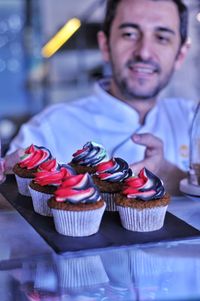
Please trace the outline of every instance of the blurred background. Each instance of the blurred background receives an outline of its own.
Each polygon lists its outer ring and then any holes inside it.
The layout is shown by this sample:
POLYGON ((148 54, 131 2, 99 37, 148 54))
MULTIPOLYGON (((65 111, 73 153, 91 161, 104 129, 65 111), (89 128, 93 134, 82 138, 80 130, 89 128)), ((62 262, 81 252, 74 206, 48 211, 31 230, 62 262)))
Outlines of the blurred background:
MULTIPOLYGON (((100 27, 104 14, 105 0, 0 0, 0 134, 3 145, 3 152, 5 152, 10 141, 18 130, 21 124, 48 105, 58 102, 67 101, 90 93, 95 80, 108 73, 108 67, 103 64, 97 43, 96 34, 100 27), (71 18, 77 18, 82 22, 77 24, 77 31, 53 54, 45 52, 44 46, 71 18)), ((176 74, 173 81, 164 92, 165 96, 173 95, 198 100, 200 99, 200 86, 199 81, 200 59, 200 0, 184 0, 190 11, 190 23, 189 30, 191 42, 191 49, 188 57, 181 71, 176 74)))

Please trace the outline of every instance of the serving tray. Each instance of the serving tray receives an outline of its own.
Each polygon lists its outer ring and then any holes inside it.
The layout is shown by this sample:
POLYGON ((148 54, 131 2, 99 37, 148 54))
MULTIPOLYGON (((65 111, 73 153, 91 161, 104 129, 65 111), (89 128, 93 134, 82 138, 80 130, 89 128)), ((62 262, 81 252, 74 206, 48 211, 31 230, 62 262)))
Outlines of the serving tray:
POLYGON ((21 196, 18 191, 14 176, 9 176, 6 181, 0 187, 0 191, 6 198, 9 202, 25 219, 46 241, 57 253, 64 254, 72 252, 94 250, 115 247, 122 247, 139 244, 160 242, 164 241, 181 240, 188 238, 194 238, 200 235, 199 231, 178 218, 167 211, 164 225, 160 230, 149 232, 135 232, 124 229, 121 225, 119 215, 117 212, 105 212, 103 216, 99 232, 93 235, 86 237, 71 237, 62 235, 56 232, 52 217, 45 217, 35 213, 33 209, 31 197, 21 196))

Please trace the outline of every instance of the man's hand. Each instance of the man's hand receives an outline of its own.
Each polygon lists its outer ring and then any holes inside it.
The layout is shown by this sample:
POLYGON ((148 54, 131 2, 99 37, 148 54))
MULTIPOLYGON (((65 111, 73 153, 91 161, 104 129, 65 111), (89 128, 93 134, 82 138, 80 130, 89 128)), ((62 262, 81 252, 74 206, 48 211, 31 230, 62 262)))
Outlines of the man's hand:
POLYGON ((14 152, 5 156, 4 161, 5 159, 5 172, 8 173, 12 173, 12 170, 14 166, 20 159, 20 158, 24 153, 24 149, 19 149, 14 152))
POLYGON ((165 189, 172 195, 180 195, 179 184, 181 179, 185 178, 188 175, 176 166, 168 161, 164 157, 163 146, 163 142, 158 138, 150 134, 134 134, 132 138, 134 143, 140 144, 146 147, 144 158, 142 161, 132 164, 130 166, 134 173, 138 173, 143 167, 145 167, 162 179, 164 183, 165 189))
POLYGON ((133 172, 137 174, 143 167, 145 167, 151 171, 156 174, 160 168, 163 163, 164 159, 163 148, 163 141, 151 134, 145 133, 143 134, 134 134, 132 137, 133 142, 142 145, 146 147, 144 158, 142 161, 132 164, 131 165, 133 172))
POLYGON ((22 149, 18 149, 18 150, 10 154, 5 156, 5 157, 0 159, 0 184, 4 182, 6 178, 6 174, 12 173, 12 170, 15 164, 19 161, 20 157, 24 152, 24 150, 22 149))

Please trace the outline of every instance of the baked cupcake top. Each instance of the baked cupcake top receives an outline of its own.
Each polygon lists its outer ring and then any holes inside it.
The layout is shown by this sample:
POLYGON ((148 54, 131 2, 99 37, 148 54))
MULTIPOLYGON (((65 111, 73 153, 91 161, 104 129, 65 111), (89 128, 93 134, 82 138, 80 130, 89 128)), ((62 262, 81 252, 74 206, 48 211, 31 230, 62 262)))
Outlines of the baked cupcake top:
POLYGON ((29 170, 32 169, 36 168, 41 164, 46 161, 52 158, 52 156, 50 152, 47 148, 41 146, 37 146, 32 144, 29 147, 24 150, 24 154, 20 157, 20 161, 18 163, 19 167, 24 168, 29 170))
POLYGON ((37 172, 34 173, 34 177, 33 181, 41 186, 51 185, 55 186, 59 186, 62 182, 63 181, 70 176, 74 175, 76 174, 73 168, 67 164, 60 164, 53 158, 43 163, 38 167, 37 172))
POLYGON ((130 177, 129 179, 125 180, 125 184, 124 188, 122 192, 127 198, 132 199, 137 199, 141 200, 146 201, 154 200, 162 198, 165 194, 165 191, 162 180, 144 167, 139 173, 137 177, 130 177))
POLYGON ((104 147, 101 145, 94 142, 87 142, 83 147, 83 148, 76 151, 72 156, 73 156, 72 163, 85 166, 95 166, 101 162, 107 161, 108 160, 108 156, 106 151, 104 147))
POLYGON ((128 178, 132 176, 132 171, 129 167, 128 163, 124 160, 121 158, 113 158, 108 161, 101 163, 96 166, 96 173, 95 175, 100 179, 104 181, 113 182, 121 182, 128 178))
POLYGON ((75 175, 68 178, 64 181, 63 182, 60 187, 56 190, 54 194, 55 198, 55 201, 59 203, 68 202, 66 203, 76 204, 80 203, 84 204, 91 203, 95 203, 101 201, 101 197, 99 191, 95 185, 91 177, 88 173, 84 173, 86 174, 75 175))

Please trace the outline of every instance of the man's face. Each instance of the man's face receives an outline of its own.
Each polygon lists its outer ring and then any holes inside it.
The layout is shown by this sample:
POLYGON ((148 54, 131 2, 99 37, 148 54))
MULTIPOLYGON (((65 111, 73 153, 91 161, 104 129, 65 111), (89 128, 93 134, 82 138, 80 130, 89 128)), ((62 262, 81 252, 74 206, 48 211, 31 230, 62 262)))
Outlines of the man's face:
POLYGON ((180 43, 179 20, 178 11, 176 6, 173 2, 169 1, 135 0, 122 0, 117 9, 116 16, 112 24, 108 45, 107 60, 111 62, 113 73, 113 79, 111 85, 112 93, 119 98, 130 100, 134 98, 137 99, 149 99, 155 97, 167 84, 178 64, 179 58, 180 43))

